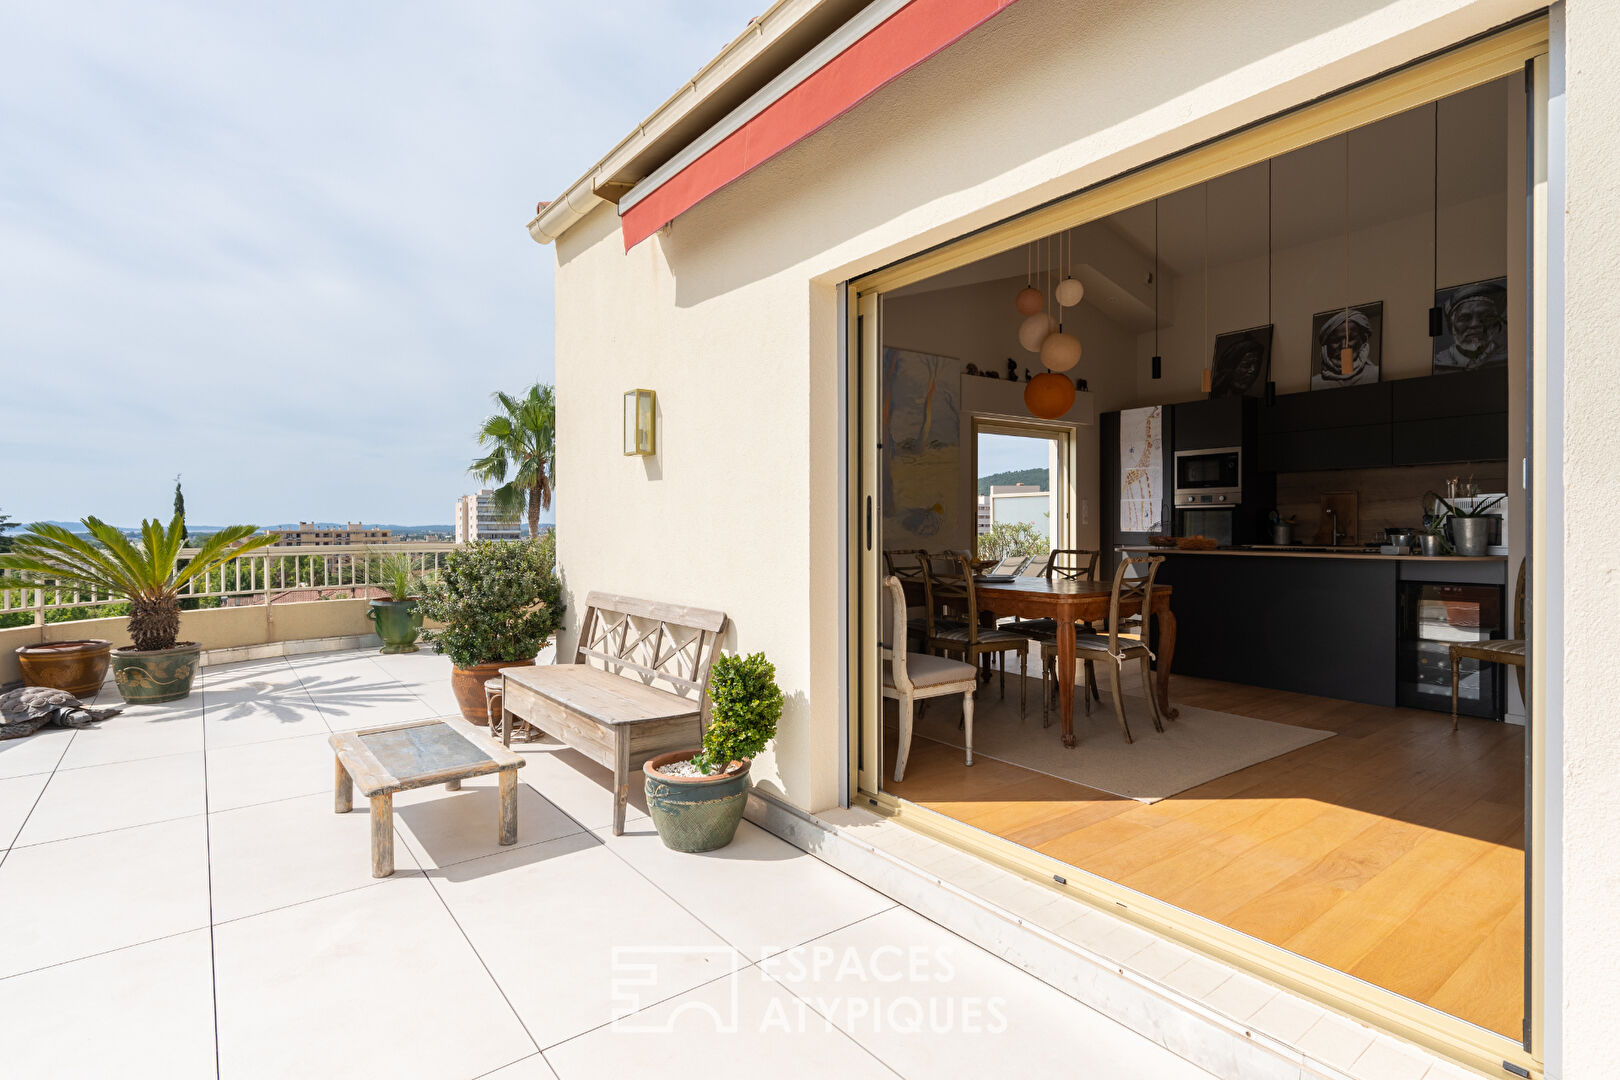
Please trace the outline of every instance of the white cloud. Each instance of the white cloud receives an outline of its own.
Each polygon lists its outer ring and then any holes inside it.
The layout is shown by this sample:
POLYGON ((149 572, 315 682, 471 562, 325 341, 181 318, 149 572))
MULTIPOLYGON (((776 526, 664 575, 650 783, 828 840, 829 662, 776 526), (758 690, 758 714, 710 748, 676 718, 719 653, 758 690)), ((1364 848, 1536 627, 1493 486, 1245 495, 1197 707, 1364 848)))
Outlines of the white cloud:
POLYGON ((552 379, 551 250, 537 247, 522 229, 538 200, 558 193, 740 30, 763 0, 627 1, 609 5, 545 3, 6 4, 0 51, 0 327, 0 510, 23 520, 97 515, 123 523, 167 510, 173 474, 183 471, 192 519, 211 524, 305 518, 448 522, 454 497, 473 486, 464 473, 490 390, 552 379))

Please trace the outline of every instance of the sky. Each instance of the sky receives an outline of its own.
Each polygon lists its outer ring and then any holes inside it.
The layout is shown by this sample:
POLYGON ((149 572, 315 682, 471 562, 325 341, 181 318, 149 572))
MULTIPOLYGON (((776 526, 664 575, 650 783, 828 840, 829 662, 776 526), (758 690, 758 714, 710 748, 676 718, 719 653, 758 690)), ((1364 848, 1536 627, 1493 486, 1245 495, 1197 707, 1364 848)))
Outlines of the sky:
POLYGON ((1037 468, 1046 469, 1049 464, 1050 445, 1048 439, 990 434, 979 434, 977 445, 978 474, 982 477, 1001 472, 1037 468))
POLYGON ((100 3, 0 0, 0 500, 0 512, 20 521, 98 516, 121 525, 171 513, 175 474, 182 474, 189 519, 197 524, 272 524, 305 520, 448 524, 456 497, 478 486, 465 471, 492 391, 552 381, 552 248, 534 244, 524 228, 539 200, 557 196, 744 28, 768 0, 419 3, 100 3))

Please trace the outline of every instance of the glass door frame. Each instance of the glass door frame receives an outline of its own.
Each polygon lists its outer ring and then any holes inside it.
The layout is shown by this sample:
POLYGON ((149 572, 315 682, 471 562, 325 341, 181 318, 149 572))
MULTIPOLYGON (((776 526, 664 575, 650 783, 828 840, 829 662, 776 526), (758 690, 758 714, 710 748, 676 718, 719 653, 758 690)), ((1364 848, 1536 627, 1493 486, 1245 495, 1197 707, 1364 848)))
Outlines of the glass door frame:
MULTIPOLYGON (((848 389, 850 474, 849 532, 850 704, 850 800, 1048 886, 1056 879, 1065 893, 1382 1028, 1482 1070, 1542 1072, 1541 1001, 1545 960, 1542 733, 1543 695, 1533 680, 1526 787, 1527 996, 1524 1041, 1500 1035, 980 830, 881 791, 878 755, 882 718, 876 643, 880 554, 877 543, 880 444, 878 417, 881 295, 976 260, 1100 218, 1508 75, 1524 72, 1534 83, 1529 127, 1535 168, 1544 168, 1547 136, 1546 66, 1549 47, 1548 19, 1545 12, 1241 130, 1182 151, 982 230, 879 268, 845 284, 847 355, 852 358, 848 389)), ((1528 258, 1539 305, 1548 252, 1544 204, 1532 215, 1528 258)), ((1534 409, 1526 412, 1532 435, 1526 449, 1530 471, 1544 434, 1534 409)), ((1539 339, 1526 358, 1531 380, 1544 378, 1545 347, 1539 339)), ((1532 178, 1530 197, 1544 200, 1545 174, 1532 178)), ((1526 491, 1530 519, 1539 520, 1541 508, 1526 491)), ((1538 571, 1532 597, 1543 581, 1538 571)))

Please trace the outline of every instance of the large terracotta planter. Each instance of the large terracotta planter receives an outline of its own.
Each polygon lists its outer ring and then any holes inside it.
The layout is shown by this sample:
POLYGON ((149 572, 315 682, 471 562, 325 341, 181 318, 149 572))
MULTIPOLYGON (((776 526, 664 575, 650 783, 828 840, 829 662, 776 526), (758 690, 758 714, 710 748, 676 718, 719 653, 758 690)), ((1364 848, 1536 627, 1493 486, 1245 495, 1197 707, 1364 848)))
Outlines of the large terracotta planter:
POLYGON ((153 704, 182 699, 190 694, 202 647, 196 643, 181 643, 170 649, 156 650, 116 649, 110 654, 115 683, 122 697, 129 704, 153 704))
POLYGON ((16 651, 24 685, 61 689, 81 699, 92 698, 99 690, 109 669, 111 641, 97 639, 77 640, 21 646, 16 651))
POLYGON ((480 726, 488 726, 490 721, 484 687, 484 683, 504 670, 519 667, 535 666, 535 659, 523 661, 498 661, 475 665, 467 668, 452 667, 452 688, 462 715, 467 722, 480 726))
POLYGON ((673 850, 691 853, 705 852, 724 847, 732 841, 742 818, 747 796, 750 762, 745 760, 735 772, 705 776, 681 777, 668 775, 660 771, 662 766, 688 759, 699 751, 691 749, 658 755, 644 764, 645 790, 649 812, 662 842, 673 850))

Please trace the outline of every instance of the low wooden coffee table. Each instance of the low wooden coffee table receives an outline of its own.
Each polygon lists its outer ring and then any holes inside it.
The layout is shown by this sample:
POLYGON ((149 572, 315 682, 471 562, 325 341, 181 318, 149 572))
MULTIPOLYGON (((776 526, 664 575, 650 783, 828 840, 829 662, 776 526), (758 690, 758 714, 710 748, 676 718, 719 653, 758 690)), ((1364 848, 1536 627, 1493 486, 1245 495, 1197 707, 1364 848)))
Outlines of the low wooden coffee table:
POLYGON ((355 786, 370 800, 372 872, 377 879, 393 874, 393 793, 443 783, 448 791, 459 790, 463 779, 499 772, 499 844, 508 846, 516 842, 516 770, 525 764, 524 758, 507 750, 461 719, 443 718, 334 734, 328 740, 335 752, 335 813, 351 811, 355 786))

